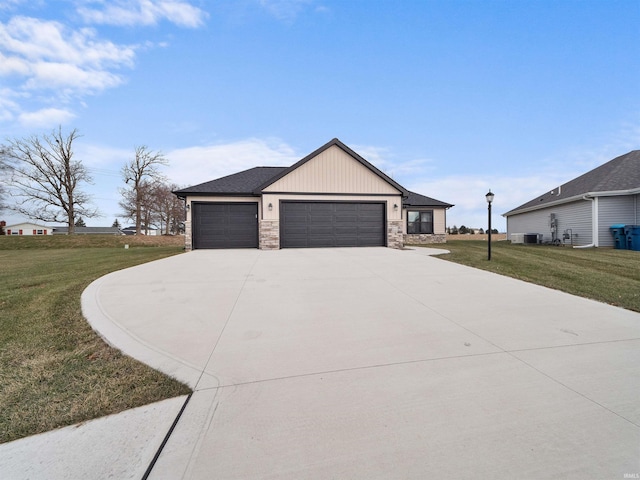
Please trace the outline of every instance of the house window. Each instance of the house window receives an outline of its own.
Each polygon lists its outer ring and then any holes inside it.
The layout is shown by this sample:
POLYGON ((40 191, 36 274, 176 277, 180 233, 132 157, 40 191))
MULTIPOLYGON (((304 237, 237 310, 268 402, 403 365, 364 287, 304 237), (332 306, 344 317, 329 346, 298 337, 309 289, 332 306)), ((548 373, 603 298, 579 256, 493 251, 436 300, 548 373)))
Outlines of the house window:
POLYGON ((37 231, 37 235, 43 235, 43 231, 42 229, 38 229, 37 231))
POLYGON ((407 234, 433 234, 433 210, 427 211, 408 211, 407 218, 407 234))

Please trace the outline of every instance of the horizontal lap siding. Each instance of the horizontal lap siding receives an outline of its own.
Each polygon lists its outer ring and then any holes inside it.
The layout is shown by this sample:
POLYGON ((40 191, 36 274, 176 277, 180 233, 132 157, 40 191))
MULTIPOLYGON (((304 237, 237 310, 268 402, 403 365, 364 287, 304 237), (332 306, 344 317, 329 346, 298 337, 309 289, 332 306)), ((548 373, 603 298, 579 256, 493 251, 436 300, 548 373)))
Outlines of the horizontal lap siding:
POLYGON ((610 247, 614 245, 612 234, 611 236, 610 226, 616 224, 636 224, 637 217, 636 202, 637 196, 616 196, 614 197, 600 197, 598 200, 599 222, 598 226, 599 246, 606 246, 610 247))
POLYGON ((558 238, 562 239, 562 235, 565 230, 571 229, 574 236, 574 244, 581 245, 591 244, 592 240, 592 201, 579 200, 579 201, 515 215, 509 216, 507 220, 507 225, 508 239, 511 240, 511 234, 516 233, 543 233, 543 241, 548 242, 552 240, 550 224, 550 214, 555 213, 558 227, 558 238))

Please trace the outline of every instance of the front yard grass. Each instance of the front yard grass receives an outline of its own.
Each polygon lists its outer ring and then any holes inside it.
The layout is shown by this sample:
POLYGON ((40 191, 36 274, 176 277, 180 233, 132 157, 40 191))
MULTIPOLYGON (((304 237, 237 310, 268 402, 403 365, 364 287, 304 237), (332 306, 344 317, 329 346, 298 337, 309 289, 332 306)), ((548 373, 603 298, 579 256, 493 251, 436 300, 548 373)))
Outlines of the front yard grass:
POLYGON ((108 346, 90 327, 81 314, 80 295, 92 281, 110 272, 181 253, 180 240, 174 241, 125 238, 63 237, 13 239, 0 236, 0 412, 0 443, 5 442, 168 398, 189 393, 189 388, 108 346), (120 244, 125 241, 132 244, 130 249, 105 245, 120 244), (170 246, 136 246, 136 243, 153 245, 174 244, 170 246))
POLYGON ((511 244, 505 241, 492 242, 492 261, 487 261, 487 242, 471 240, 448 240, 446 244, 434 245, 448 250, 452 253, 438 256, 442 259, 497 273, 635 311, 640 312, 640 252, 605 248, 576 249, 568 247, 511 244))

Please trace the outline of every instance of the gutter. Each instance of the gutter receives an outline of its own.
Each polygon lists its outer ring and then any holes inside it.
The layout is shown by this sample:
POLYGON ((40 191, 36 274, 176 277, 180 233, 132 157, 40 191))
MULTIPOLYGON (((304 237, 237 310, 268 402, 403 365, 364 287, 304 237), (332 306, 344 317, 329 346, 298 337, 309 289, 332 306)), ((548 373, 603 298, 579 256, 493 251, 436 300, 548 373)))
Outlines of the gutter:
POLYGON ((626 190, 589 192, 549 202, 542 203, 538 205, 533 206, 517 210, 513 210, 500 215, 506 217, 517 214, 526 213, 533 211, 566 203, 570 203, 574 201, 583 200, 600 197, 615 196, 619 196, 640 194, 640 187, 626 190))

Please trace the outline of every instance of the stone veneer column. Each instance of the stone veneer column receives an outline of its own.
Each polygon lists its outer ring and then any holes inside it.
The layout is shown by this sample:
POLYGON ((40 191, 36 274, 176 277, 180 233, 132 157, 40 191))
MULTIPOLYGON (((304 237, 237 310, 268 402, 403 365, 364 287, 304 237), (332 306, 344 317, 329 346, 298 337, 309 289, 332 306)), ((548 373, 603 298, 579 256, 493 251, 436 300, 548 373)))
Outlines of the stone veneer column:
POLYGON ((262 220, 259 224, 259 248, 266 250, 280 249, 280 240, 279 235, 280 231, 279 226, 279 221, 275 220, 262 220))
POLYGON ((185 250, 188 251, 192 250, 192 234, 191 223, 190 221, 186 221, 184 222, 185 228, 185 250))
POLYGON ((402 220, 396 220, 392 221, 387 221, 387 246, 390 248, 402 249, 404 246, 404 242, 402 228, 403 223, 402 220))
POLYGON ((404 236, 405 244, 410 245, 421 245, 441 243, 446 243, 446 234, 409 234, 404 236))

